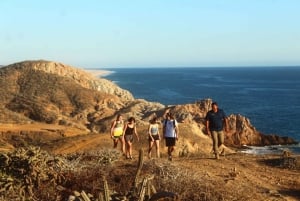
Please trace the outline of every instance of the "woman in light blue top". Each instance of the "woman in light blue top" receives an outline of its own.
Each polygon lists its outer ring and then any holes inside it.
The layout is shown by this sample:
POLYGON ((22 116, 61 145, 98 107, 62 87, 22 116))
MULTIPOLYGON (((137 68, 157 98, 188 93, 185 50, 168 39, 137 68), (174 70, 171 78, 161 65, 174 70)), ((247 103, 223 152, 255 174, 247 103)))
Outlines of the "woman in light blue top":
POLYGON ((156 117, 154 117, 150 122, 148 129, 149 139, 148 137, 149 143, 148 156, 150 160, 151 156, 151 153, 153 145, 155 144, 156 150, 156 154, 157 158, 160 158, 159 141, 160 141, 159 126, 158 122, 156 117))

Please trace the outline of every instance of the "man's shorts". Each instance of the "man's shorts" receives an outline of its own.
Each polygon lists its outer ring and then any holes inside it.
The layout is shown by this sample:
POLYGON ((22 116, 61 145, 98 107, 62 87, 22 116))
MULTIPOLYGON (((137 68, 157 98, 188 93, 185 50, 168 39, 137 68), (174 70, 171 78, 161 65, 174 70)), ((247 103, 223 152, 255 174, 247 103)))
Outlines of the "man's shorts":
POLYGON ((176 138, 166 137, 168 138, 165 138, 166 145, 167 147, 171 146, 175 146, 176 142, 176 138))

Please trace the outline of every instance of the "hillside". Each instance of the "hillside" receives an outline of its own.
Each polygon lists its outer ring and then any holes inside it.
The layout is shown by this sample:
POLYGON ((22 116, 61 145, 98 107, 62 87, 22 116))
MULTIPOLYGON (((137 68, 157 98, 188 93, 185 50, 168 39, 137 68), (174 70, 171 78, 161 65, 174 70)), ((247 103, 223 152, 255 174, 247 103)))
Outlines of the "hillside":
POLYGON ((142 109, 151 111, 164 107, 160 104, 156 103, 147 103, 142 100, 135 100, 130 92, 122 89, 110 81, 96 78, 92 75, 82 70, 59 63, 44 61, 26 61, 6 66, 0 69, 0 83, 1 87, 0 91, 2 95, 0 98, 0 122, 3 124, 12 124, 45 123, 49 124, 70 126, 80 129, 82 133, 93 132, 93 127, 99 119, 106 119, 111 120, 117 111, 132 107, 140 102, 144 105, 142 109))
POLYGON ((138 155, 138 150, 142 149, 146 151, 148 145, 146 133, 149 120, 155 113, 160 119, 166 108, 172 111, 179 122, 180 137, 175 150, 176 157, 171 163, 166 160, 166 151, 163 140, 161 143, 162 159, 146 160, 140 175, 154 175, 157 190, 175 192, 181 196, 181 200, 300 200, 300 171, 299 157, 290 153, 286 155, 271 155, 255 156, 244 154, 239 151, 243 145, 294 144, 294 140, 290 138, 262 134, 252 125, 249 119, 240 115, 232 114, 228 117, 230 130, 226 136, 226 156, 218 160, 214 160, 211 154, 211 139, 204 133, 204 118, 206 113, 211 107, 212 100, 208 99, 180 105, 175 105, 167 108, 161 104, 140 99, 135 99, 130 92, 122 89, 107 79, 100 79, 82 70, 56 62, 44 61, 25 61, 0 68, 0 90, 2 95, 0 99, 0 157, 2 176, 0 183, 0 200, 8 194, 13 195, 23 189, 27 197, 33 196, 28 200, 65 200, 76 191, 83 191, 89 192, 95 196, 103 190, 102 177, 107 178, 108 186, 125 195, 128 191, 135 174, 138 155), (138 132, 141 137, 141 142, 134 141, 134 161, 125 160, 117 150, 111 150, 112 142, 109 136, 109 128, 112 121, 119 112, 126 118, 133 116, 137 119, 138 132), (41 153, 35 149, 24 152, 29 154, 25 161, 27 165, 20 169, 20 161, 11 163, 18 157, 27 156, 21 154, 25 149, 32 146, 48 153, 39 154, 40 160, 31 160, 35 153, 41 153), (31 192, 28 187, 28 180, 23 184, 21 178, 27 178, 18 174, 24 171, 30 176, 31 192), (41 169, 34 167, 25 171, 28 164, 39 165, 48 162, 41 169), (51 165, 61 172, 64 179, 55 176, 51 165), (57 162, 61 164, 69 164, 73 168, 57 166, 57 162), (42 176, 37 170, 54 177, 42 176), (44 189, 52 190, 50 196, 44 189), (9 159, 9 154, 17 154, 9 159), (38 185, 40 178, 44 183, 38 185), (52 181, 56 185, 49 186, 52 181), (106 162, 102 164, 103 156, 106 162), (44 157, 50 158, 49 162, 44 157))

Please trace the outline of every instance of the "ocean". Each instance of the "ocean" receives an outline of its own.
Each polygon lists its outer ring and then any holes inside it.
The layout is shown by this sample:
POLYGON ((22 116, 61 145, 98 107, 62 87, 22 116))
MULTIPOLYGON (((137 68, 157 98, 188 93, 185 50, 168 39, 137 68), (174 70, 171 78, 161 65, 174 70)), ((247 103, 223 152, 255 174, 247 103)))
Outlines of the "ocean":
MULTIPOLYGON (((223 109, 227 115, 234 114, 240 114, 250 119, 251 124, 259 131, 266 134, 276 134, 282 136, 289 136, 300 142, 300 67, 202 67, 194 68, 120 68, 106 69, 112 72, 104 77, 118 84, 121 88, 129 90, 136 98, 141 98, 148 101, 159 102, 166 105, 171 105, 192 103, 202 99, 210 98, 214 101, 218 102, 219 107, 223 109)), ((293 151, 300 152, 300 146, 297 145, 288 147, 293 151)), ((281 146, 276 146, 270 149, 271 151, 280 150, 281 146)))

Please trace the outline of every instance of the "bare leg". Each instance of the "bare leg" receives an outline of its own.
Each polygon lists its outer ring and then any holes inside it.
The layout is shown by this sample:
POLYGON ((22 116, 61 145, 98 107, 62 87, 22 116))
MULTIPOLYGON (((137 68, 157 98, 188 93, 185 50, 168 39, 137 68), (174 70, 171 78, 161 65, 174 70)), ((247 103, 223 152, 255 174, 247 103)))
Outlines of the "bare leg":
POLYGON ((174 150, 174 146, 169 146, 168 149, 168 153, 169 159, 171 162, 172 158, 172 153, 174 150))
POLYGON ((159 140, 155 140, 156 150, 156 154, 157 158, 160 158, 160 153, 159 144, 159 140))
POLYGON ((148 155, 149 160, 151 157, 151 153, 154 142, 153 141, 149 141, 149 144, 148 155))
POLYGON ((113 139, 113 148, 117 148, 118 143, 118 139, 113 139))
POLYGON ((132 144, 129 140, 127 143, 128 147, 129 158, 132 158, 132 144))
POLYGON ((126 158, 129 158, 129 154, 130 156, 129 151, 129 146, 128 141, 125 140, 125 152, 126 158))
POLYGON ((125 152, 125 142, 124 137, 121 137, 119 138, 121 142, 121 151, 123 154, 127 154, 125 152))

